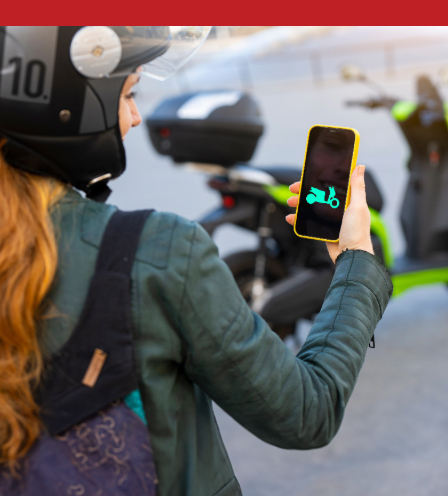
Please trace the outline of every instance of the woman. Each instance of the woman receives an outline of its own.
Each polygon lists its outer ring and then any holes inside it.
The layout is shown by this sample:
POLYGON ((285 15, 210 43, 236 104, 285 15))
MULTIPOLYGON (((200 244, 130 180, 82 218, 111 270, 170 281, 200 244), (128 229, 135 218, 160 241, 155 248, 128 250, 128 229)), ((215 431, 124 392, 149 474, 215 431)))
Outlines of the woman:
MULTIPOLYGON (((337 431, 361 367, 368 343, 391 295, 392 287, 388 274, 373 253, 369 230, 370 219, 365 197, 362 165, 353 172, 352 200, 343 220, 339 244, 328 243, 329 254, 336 264, 335 275, 322 308, 300 353, 295 357, 260 317, 250 311, 212 241, 199 225, 172 214, 152 213, 144 224, 132 269, 131 311, 138 383, 144 406, 159 483, 158 495, 224 496, 241 494, 220 436, 210 403, 213 399, 237 421, 266 442, 288 449, 310 449, 328 444, 337 431)), ((0 346, 1 462, 13 468, 15 461, 25 460, 43 431, 34 387, 42 378, 43 355, 54 362, 76 328, 88 294, 104 232, 116 207, 85 199, 65 183, 74 185, 95 199, 107 197, 107 180, 125 170, 121 143, 130 129, 141 122, 131 89, 152 59, 154 78, 171 65, 162 59, 177 42, 176 34, 160 27, 140 33, 136 27, 93 28, 42 28, 32 33, 9 27, 0 38, 0 56, 12 61, 14 41, 22 36, 20 47, 26 51, 22 67, 35 60, 36 45, 52 47, 54 84, 38 81, 21 91, 22 78, 4 70, 0 90, 0 135, 4 137, 0 167, 1 235, 0 259, 1 275, 0 346), (106 52, 106 39, 114 51, 121 44, 122 54, 109 68, 109 78, 102 77, 94 58, 106 52), (30 105, 29 93, 40 102, 30 105), (26 119, 17 122, 26 110, 26 119), (72 103, 64 98, 70 92, 72 103)), ((293 196, 288 205, 295 207, 297 196, 293 196)), ((290 190, 298 193, 298 182, 290 190)), ((194 33, 189 29, 186 44, 194 33)), ((286 220, 293 224, 293 213, 286 220)))

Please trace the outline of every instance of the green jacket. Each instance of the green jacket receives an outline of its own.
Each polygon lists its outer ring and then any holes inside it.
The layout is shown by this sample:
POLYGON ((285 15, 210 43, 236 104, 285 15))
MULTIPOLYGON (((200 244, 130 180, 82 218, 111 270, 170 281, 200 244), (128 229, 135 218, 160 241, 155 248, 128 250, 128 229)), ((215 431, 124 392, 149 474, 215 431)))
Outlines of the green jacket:
MULTIPOLYGON (((276 446, 289 449, 309 449, 327 445, 336 434, 363 362, 370 338, 389 301, 393 286, 386 271, 374 256, 362 251, 348 251, 338 258, 335 275, 320 313, 301 352, 295 357, 261 317, 251 312, 241 295, 227 266, 220 259, 214 243, 199 225, 172 214, 155 212, 146 222, 133 267, 132 312, 141 393, 147 418, 159 480, 159 496, 224 496, 241 494, 213 414, 211 399, 242 425, 261 439, 276 446)), ((59 242, 59 265, 53 288, 48 297, 57 310, 58 316, 49 320, 42 346, 52 352, 62 346, 69 337, 78 319, 86 296, 105 226, 116 207, 86 200, 71 190, 59 203, 52 214, 59 242)))

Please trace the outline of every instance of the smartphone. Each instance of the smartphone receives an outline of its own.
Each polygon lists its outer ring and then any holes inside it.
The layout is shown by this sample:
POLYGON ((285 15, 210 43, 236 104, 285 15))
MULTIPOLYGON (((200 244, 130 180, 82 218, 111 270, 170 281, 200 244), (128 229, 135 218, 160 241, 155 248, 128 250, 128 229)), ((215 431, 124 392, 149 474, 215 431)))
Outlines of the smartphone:
POLYGON ((309 131, 301 180, 301 184, 294 228, 295 233, 300 237, 332 242, 338 242, 344 212, 348 206, 350 198, 350 180, 351 174, 356 165, 360 136, 356 129, 333 126, 315 125, 309 131))

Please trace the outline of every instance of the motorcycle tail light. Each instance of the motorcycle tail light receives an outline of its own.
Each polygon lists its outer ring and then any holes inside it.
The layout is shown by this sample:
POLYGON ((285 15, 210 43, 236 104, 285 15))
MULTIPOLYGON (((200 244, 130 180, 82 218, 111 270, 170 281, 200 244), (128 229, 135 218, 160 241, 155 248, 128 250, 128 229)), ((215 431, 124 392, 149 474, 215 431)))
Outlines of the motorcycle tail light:
POLYGON ((222 203, 225 208, 233 208, 235 205, 235 201, 234 197, 228 195, 224 195, 222 198, 222 203))
POLYGON ((440 160, 440 156, 438 152, 436 151, 431 151, 429 155, 429 159, 432 164, 438 164, 440 160))
POLYGON ((171 130, 169 128, 163 127, 165 128, 161 128, 159 132, 160 137, 165 139, 170 137, 171 133, 171 130))

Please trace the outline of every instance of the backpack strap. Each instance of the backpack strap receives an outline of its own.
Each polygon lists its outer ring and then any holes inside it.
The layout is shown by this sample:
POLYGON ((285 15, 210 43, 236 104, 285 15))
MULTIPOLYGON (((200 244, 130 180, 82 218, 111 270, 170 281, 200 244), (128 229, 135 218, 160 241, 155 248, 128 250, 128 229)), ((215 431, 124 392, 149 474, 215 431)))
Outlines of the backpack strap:
POLYGON ((59 434, 97 412, 119 398, 123 398, 138 389, 138 378, 134 356, 131 311, 131 272, 141 233, 147 219, 152 211, 145 210, 132 212, 115 212, 109 221, 102 239, 94 273, 90 283, 88 294, 78 322, 71 336, 61 349, 50 358, 35 398, 41 409, 41 418, 51 436, 59 434))
POLYGON ((143 210, 131 212, 125 212, 118 210, 110 218, 102 239, 96 264, 95 273, 108 272, 119 272, 130 277, 131 272, 135 256, 138 246, 141 232, 149 215, 151 214, 153 210, 143 210))

